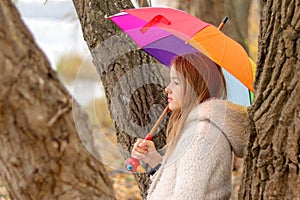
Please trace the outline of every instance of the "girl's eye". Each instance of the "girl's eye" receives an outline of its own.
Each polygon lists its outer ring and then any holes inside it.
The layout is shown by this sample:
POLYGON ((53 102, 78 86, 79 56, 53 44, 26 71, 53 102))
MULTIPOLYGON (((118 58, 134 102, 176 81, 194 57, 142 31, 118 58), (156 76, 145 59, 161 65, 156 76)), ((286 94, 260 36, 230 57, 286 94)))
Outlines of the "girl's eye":
POLYGON ((176 85, 180 85, 178 84, 180 83, 175 81, 174 84, 176 85))

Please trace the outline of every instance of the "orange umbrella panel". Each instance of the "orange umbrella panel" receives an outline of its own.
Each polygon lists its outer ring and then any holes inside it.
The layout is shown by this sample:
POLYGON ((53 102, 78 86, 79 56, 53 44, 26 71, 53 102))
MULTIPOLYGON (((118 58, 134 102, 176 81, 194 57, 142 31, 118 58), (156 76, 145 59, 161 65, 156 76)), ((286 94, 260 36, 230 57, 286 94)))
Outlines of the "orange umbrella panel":
POLYGON ((252 67, 250 61, 246 52, 241 45, 236 42, 230 38, 213 26, 209 26, 204 29, 191 38, 191 39, 188 43, 190 44, 226 70, 244 84, 247 88, 253 92, 254 90, 252 85, 253 81, 253 74, 252 67))

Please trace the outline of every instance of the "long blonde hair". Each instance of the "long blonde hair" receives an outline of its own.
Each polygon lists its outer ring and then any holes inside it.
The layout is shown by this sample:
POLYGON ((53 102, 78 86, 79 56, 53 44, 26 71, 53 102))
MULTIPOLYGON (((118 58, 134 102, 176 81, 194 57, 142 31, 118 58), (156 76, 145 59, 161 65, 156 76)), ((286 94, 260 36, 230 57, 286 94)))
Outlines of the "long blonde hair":
POLYGON ((173 61, 171 66, 175 69, 183 86, 183 98, 181 101, 181 108, 177 110, 172 111, 168 124, 167 129, 167 143, 168 147, 166 155, 168 158, 175 148, 177 144, 185 122, 189 114, 194 107, 199 104, 208 99, 213 98, 226 98, 226 86, 225 79, 220 66, 219 66, 204 55, 200 53, 194 53, 177 57, 173 61))

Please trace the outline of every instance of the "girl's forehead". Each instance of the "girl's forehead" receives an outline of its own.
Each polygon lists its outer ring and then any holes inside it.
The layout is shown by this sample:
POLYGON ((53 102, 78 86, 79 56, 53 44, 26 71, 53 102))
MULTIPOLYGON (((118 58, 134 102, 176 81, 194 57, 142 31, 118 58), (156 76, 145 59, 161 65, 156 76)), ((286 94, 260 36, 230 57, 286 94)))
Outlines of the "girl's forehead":
POLYGON ((170 76, 173 77, 177 77, 178 75, 177 71, 175 70, 173 66, 172 65, 170 72, 170 76))

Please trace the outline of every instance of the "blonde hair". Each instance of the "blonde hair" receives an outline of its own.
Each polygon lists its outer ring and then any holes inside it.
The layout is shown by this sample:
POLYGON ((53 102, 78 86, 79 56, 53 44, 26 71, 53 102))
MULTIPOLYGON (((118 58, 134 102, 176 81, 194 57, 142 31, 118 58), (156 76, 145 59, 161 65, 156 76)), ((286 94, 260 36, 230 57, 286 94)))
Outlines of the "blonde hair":
POLYGON ((200 53, 194 53, 177 57, 173 61, 171 66, 175 69, 178 74, 181 83, 183 88, 183 98, 181 101, 181 108, 177 110, 172 111, 168 124, 167 129, 167 144, 168 146, 166 156, 170 156, 177 144, 185 122, 189 114, 195 106, 210 98, 226 98, 226 86, 225 79, 220 66, 219 66, 207 57, 200 53))

